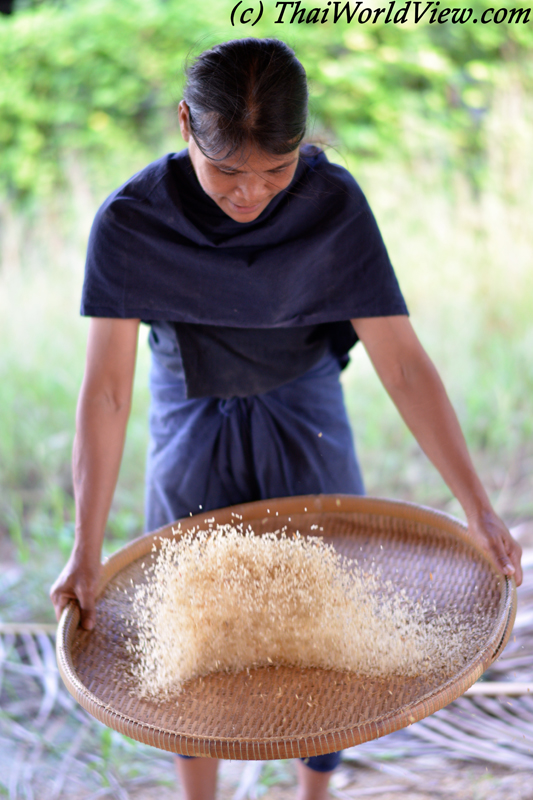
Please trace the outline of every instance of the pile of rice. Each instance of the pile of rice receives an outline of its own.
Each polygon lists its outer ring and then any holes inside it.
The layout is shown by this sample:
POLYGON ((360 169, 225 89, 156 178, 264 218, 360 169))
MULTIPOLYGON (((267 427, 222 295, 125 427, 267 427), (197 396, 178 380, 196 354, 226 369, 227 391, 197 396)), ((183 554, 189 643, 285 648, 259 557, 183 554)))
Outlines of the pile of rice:
POLYGON ((179 689, 184 681, 218 671, 239 671, 249 667, 276 664, 344 670, 375 677, 396 674, 411 676, 437 670, 450 674, 466 660, 465 646, 472 632, 453 615, 438 613, 427 604, 414 601, 375 574, 364 572, 357 563, 347 560, 319 538, 279 532, 258 536, 238 525, 215 526, 210 530, 193 530, 173 539, 162 539, 158 557, 147 571, 147 582, 134 590, 133 610, 138 637, 129 641, 129 650, 135 655, 134 676, 140 694, 158 695, 179 689))

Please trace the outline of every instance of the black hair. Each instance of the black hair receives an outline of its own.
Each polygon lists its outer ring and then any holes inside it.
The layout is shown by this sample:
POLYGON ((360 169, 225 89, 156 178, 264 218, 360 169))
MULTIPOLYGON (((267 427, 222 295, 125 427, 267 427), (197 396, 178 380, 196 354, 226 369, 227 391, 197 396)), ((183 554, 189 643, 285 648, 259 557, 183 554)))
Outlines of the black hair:
POLYGON ((238 153, 244 156, 247 149, 254 146, 272 155, 283 155, 293 151, 301 142, 305 135, 307 116, 308 90, 305 70, 289 46, 277 39, 243 38, 222 43, 200 54, 191 65, 186 68, 187 82, 184 92, 184 99, 188 106, 190 130, 194 140, 204 155, 212 159, 225 158, 238 153))

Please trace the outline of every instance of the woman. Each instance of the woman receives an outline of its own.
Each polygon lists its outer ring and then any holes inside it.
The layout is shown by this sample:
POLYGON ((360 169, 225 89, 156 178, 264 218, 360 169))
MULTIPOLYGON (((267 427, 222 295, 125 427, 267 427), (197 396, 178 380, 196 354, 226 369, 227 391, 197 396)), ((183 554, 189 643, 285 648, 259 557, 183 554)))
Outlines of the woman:
MULTIPOLYGON (((179 110, 180 129, 189 149, 156 161, 111 195, 97 214, 89 245, 81 312, 91 316, 85 375, 79 399, 73 467, 77 514, 75 548, 51 592, 57 615, 73 597, 81 606, 81 624, 90 630, 95 624, 94 598, 105 526, 118 474, 131 398, 139 321, 149 322, 152 353, 150 443, 147 473, 147 530, 156 528, 190 513, 263 498, 322 492, 364 492, 338 379, 349 349, 359 338, 404 420, 463 507, 472 537, 486 549, 504 573, 520 579, 520 549, 493 510, 473 467, 456 418, 436 370, 417 339, 374 218, 357 184, 343 168, 330 164, 319 149, 302 146, 307 116, 306 74, 291 50, 280 41, 246 39, 224 43, 202 54, 188 70, 188 83, 179 110)), ((215 792, 216 760, 177 760, 188 800, 211 800, 215 792)), ((299 763, 300 800, 321 800, 338 753, 299 763)))

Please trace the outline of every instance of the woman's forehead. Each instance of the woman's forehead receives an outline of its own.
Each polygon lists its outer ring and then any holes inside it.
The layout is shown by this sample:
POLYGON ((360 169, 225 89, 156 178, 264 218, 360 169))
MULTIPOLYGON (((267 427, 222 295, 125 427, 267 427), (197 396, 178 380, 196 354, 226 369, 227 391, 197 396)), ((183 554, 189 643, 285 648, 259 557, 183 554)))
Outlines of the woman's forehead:
POLYGON ((251 171, 268 171, 290 166, 298 161, 299 152, 299 148, 283 155, 276 155, 268 153, 256 147, 252 147, 244 153, 233 154, 226 158, 206 158, 209 162, 220 168, 226 169, 238 172, 251 171))

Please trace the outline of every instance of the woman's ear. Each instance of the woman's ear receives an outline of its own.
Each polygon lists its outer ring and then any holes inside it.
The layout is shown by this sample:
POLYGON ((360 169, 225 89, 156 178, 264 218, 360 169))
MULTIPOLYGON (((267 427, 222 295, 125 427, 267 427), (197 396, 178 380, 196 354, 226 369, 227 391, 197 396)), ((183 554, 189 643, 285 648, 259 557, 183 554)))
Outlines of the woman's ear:
POLYGON ((178 118, 180 127, 181 135, 184 141, 188 142, 191 135, 189 119, 189 109, 187 103, 183 100, 179 102, 178 111, 178 118))

